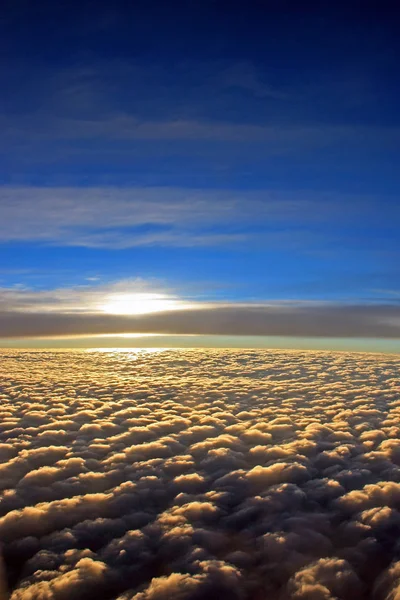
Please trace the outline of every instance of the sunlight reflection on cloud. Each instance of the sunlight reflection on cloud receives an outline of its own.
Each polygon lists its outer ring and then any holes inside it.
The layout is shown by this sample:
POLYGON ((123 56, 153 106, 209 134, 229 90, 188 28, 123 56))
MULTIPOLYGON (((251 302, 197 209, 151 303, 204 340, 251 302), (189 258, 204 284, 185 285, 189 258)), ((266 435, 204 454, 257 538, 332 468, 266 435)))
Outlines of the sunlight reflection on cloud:
POLYGON ((104 352, 31 352, 3 350, 0 395, 0 530, 5 568, 13 600, 90 598, 150 600, 221 598, 325 599, 394 598, 400 589, 399 545, 400 525, 400 412, 399 357, 320 352, 196 350, 120 351, 108 349, 104 352))

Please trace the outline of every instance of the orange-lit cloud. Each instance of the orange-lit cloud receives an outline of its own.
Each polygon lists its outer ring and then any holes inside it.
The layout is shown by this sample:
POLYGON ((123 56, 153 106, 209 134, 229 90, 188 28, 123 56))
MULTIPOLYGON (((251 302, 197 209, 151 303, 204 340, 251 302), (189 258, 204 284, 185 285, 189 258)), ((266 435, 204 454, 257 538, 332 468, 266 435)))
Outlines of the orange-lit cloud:
POLYGON ((389 600, 399 587, 398 551, 400 482, 398 358, 368 355, 274 351, 179 350, 159 352, 60 353, 2 351, 0 453, 0 529, 5 567, 14 600, 105 597, 121 600, 158 600, 220 596, 243 600, 260 597, 308 600, 314 598, 350 600, 366 597, 389 600))

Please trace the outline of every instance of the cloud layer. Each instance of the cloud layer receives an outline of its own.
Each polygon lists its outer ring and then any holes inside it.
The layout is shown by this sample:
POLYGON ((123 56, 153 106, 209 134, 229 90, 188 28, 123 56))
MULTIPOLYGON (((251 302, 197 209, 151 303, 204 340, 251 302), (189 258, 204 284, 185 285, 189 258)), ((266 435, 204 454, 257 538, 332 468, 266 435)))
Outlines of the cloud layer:
POLYGON ((399 359, 391 356, 273 351, 251 351, 77 352, 19 352, 2 350, 0 426, 0 534, 6 576, 13 600, 113 599, 144 600, 223 598, 244 599, 393 599, 400 589, 399 522, 400 492, 399 359))
POLYGON ((395 296, 390 303, 370 303, 359 304, 306 301, 234 302, 201 300, 168 287, 161 281, 136 278, 105 284, 89 282, 85 285, 47 290, 28 289, 24 287, 0 288, 0 338, 23 338, 104 335, 133 333, 140 334, 184 335, 269 336, 400 339, 400 306, 395 296))
POLYGON ((46 337, 132 333, 146 333, 188 335, 192 334, 205 335, 268 336, 370 338, 398 339, 400 335, 400 306, 392 305, 353 305, 302 303, 297 304, 273 303, 267 305, 237 304, 204 304, 198 308, 153 314, 130 315, 126 316, 96 313, 76 314, 78 313, 23 312, 10 309, 0 312, 0 338, 15 338, 46 337))

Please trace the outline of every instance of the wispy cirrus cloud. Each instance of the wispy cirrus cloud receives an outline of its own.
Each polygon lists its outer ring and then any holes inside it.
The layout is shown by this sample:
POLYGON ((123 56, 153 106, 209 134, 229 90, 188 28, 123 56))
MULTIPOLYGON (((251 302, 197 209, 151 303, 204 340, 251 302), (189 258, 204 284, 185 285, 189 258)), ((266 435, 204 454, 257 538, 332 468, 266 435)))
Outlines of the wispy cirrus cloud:
POLYGON ((352 225, 354 236, 359 225, 359 210, 363 211, 364 216, 373 217, 376 227, 381 222, 386 225, 398 217, 398 208, 393 204, 378 203, 373 197, 341 196, 330 193, 278 192, 267 190, 250 191, 157 187, 22 187, 2 186, 0 190, 1 219, 0 224, 0 243, 15 242, 32 242, 70 246, 117 249, 152 245, 184 247, 205 246, 216 246, 254 241, 263 245, 314 245, 335 235, 335 225, 346 222, 352 225), (328 224, 331 231, 322 231, 320 226, 328 224))
MULTIPOLYGON (((393 149, 400 139, 400 128, 343 124, 296 123, 270 124, 225 121, 221 119, 201 119, 180 117, 156 120, 116 111, 96 118, 87 118, 83 115, 73 118, 65 116, 52 117, 41 113, 31 116, 19 117, 17 121, 0 115, 4 142, 16 144, 19 150, 34 144, 62 141, 72 144, 63 148, 63 152, 73 151, 75 143, 94 140, 103 144, 115 142, 199 142, 232 143, 243 144, 242 148, 235 146, 236 152, 243 153, 245 147, 250 147, 255 156, 260 152, 265 156, 270 156, 283 154, 292 155, 299 151, 324 149, 338 144, 349 144, 354 147, 379 143, 393 149)), ((113 150, 103 145, 102 150, 104 154, 113 150)), ((126 146, 120 146, 121 154, 126 150, 126 146)))
MULTIPOLYGON (((229 230, 244 214, 243 199, 235 193, 209 193, 195 190, 156 188, 16 188, 2 187, 0 191, 0 202, 2 213, 2 221, 0 225, 0 242, 32 241, 73 246, 120 248, 154 244, 190 246, 225 243, 241 239, 239 232, 229 230), (217 225, 219 230, 212 229, 217 225)), ((277 212, 277 207, 271 206, 271 210, 277 212)))
MULTIPOLYGON (((373 150, 377 146, 395 149, 399 143, 400 131, 397 125, 386 126, 345 118, 355 99, 365 102, 368 81, 360 84, 351 72, 344 81, 338 81, 333 91, 331 80, 316 81, 312 86, 287 85, 284 89, 271 83, 262 71, 249 61, 182 61, 171 69, 155 63, 148 66, 122 61, 103 60, 92 64, 88 62, 55 70, 48 65, 36 68, 34 81, 26 72, 25 67, 17 64, 4 69, 4 78, 11 81, 7 97, 0 105, 0 122, 2 133, 0 148, 7 159, 15 155, 33 165, 38 161, 48 161, 58 150, 65 159, 82 151, 88 160, 92 156, 114 157, 144 153, 156 156, 158 145, 167 142, 172 146, 163 149, 163 156, 175 157, 179 146, 185 145, 184 154, 195 156, 200 152, 211 159, 216 147, 228 157, 233 154, 245 158, 250 152, 254 157, 293 156, 305 151, 313 152, 336 146, 373 150), (21 97, 30 97, 30 105, 21 103, 21 97), (19 86, 12 82, 16 72, 19 76, 19 86), (316 109, 310 115, 310 104, 316 109)), ((337 81, 337 73, 331 76, 337 81)))

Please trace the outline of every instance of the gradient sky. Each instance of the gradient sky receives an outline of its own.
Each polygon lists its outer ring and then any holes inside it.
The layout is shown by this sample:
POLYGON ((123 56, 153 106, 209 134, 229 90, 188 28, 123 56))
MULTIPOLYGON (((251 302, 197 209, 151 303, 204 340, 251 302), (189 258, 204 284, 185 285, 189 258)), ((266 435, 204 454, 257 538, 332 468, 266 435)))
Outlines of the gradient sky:
POLYGON ((393 2, 195 1, 51 1, 5 0, 0 22, 1 68, 0 118, 0 337, 2 345, 35 343, 36 337, 74 333, 93 334, 90 318, 100 313, 98 333, 120 333, 122 325, 101 308, 111 296, 141 293, 144 304, 156 294, 175 305, 173 319, 134 317, 130 331, 206 335, 207 345, 213 332, 240 344, 240 336, 274 336, 279 347, 282 336, 295 346, 336 345, 325 338, 350 338, 342 343, 365 349, 387 349, 400 350, 400 216, 399 191, 400 127, 398 66, 400 11, 393 2))

